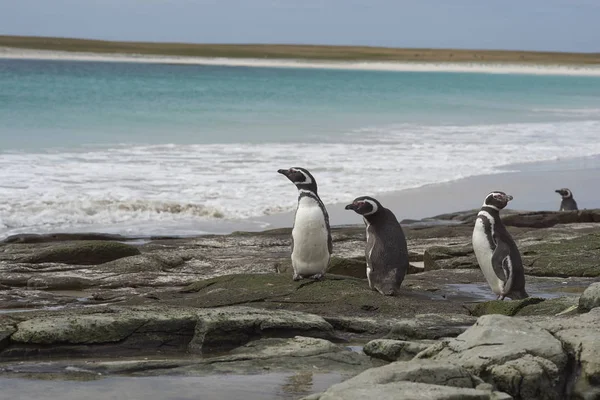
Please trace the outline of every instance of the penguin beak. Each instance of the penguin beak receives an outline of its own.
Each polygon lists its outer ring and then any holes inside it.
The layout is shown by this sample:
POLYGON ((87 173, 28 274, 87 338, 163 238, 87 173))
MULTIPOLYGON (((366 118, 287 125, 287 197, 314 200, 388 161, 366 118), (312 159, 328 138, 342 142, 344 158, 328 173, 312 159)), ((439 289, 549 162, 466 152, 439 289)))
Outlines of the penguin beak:
POLYGON ((285 169, 280 169, 277 171, 280 175, 281 174, 287 177, 289 174, 289 170, 285 169))
POLYGON ((511 195, 506 195, 507 202, 508 201, 509 201, 513 200, 513 196, 511 195))
POLYGON ((561 195, 563 195, 563 191, 559 189, 557 190, 555 190, 555 192, 561 195))
POLYGON ((345 210, 356 210, 356 205, 354 203, 350 203, 352 204, 349 204, 345 206, 345 210))

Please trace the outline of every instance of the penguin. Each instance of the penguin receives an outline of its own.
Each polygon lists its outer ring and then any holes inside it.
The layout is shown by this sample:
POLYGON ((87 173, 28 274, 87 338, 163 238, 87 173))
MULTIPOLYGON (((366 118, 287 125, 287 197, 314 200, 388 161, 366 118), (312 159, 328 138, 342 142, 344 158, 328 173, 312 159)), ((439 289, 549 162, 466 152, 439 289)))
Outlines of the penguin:
POLYGON ((560 194, 562 198, 559 211, 563 211, 578 210, 578 207, 576 201, 574 200, 572 192, 567 188, 560 188, 562 189, 555 190, 555 192, 560 194))
POLYGON ((380 202, 373 197, 362 196, 354 199, 352 203, 345 206, 345 210, 352 210, 363 216, 366 227, 366 241, 365 254, 367 267, 366 272, 369 287, 384 295, 391 296, 396 294, 403 281, 409 266, 407 243, 402 229, 393 212, 382 206, 380 202))
POLYGON ((494 191, 487 195, 476 219, 472 237, 473 250, 479 265, 492 291, 497 295, 497 299, 502 300, 506 297, 513 299, 523 299, 529 297, 525 289, 525 277, 520 253, 513 239, 501 221, 499 213, 514 198, 501 191, 494 191))
POLYGON ((298 202, 292 231, 291 260, 294 273, 292 280, 296 281, 305 278, 319 280, 323 278, 329 263, 332 252, 332 239, 328 213, 317 192, 317 182, 310 172, 304 168, 295 167, 288 169, 279 169, 277 172, 287 177, 298 188, 298 202))

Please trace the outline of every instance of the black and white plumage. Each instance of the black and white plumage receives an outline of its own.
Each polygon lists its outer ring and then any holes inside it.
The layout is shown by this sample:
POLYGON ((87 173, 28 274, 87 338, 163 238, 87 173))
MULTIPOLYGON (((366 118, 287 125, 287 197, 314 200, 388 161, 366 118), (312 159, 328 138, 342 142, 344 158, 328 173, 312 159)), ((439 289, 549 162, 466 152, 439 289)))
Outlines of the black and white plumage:
POLYGON ((298 280, 304 278, 321 279, 324 275, 329 263, 332 251, 332 241, 328 213, 317 192, 317 184, 315 179, 309 171, 303 168, 294 167, 289 169, 281 169, 277 172, 282 174, 295 184, 298 190, 298 205, 296 210, 292 232, 291 261, 294 272, 293 279, 298 280))
POLYGON ((564 211, 579 210, 576 201, 574 200, 572 192, 567 188, 562 188, 554 191, 561 195, 562 199, 559 211, 564 211))
POLYGON ((405 276, 409 266, 407 243, 402 229, 393 212, 381 205, 379 201, 369 196, 363 196, 355 198, 352 203, 345 206, 346 210, 352 210, 363 216, 366 227, 366 244, 365 253, 367 266, 366 273, 370 288, 379 292, 384 295, 392 295, 396 294, 405 276))
POLYGON ((492 291, 502 300, 506 297, 513 299, 521 299, 529 297, 525 289, 525 279, 521 256, 516 244, 502 222, 499 213, 513 198, 512 196, 500 191, 495 191, 487 195, 483 205, 478 214, 472 236, 473 249, 480 267, 492 291))

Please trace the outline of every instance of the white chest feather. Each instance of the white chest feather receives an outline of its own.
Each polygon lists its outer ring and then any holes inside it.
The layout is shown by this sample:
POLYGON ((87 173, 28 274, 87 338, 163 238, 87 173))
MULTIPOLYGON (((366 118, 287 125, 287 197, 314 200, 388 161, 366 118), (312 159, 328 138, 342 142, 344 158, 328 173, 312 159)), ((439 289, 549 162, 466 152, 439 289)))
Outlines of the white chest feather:
POLYGON ((301 198, 299 202, 292 234, 294 245, 292 255, 292 265, 297 274, 311 274, 324 273, 329 261, 330 256, 328 248, 328 234, 326 225, 324 215, 316 200, 307 196, 301 198))
MULTIPOLYGON (((498 294, 502 293, 504 283, 497 276, 492 265, 492 258, 494 251, 491 246, 485 231, 485 226, 483 222, 480 218, 477 218, 473 232, 472 239, 473 249, 480 268, 490 287, 494 293, 498 294)), ((486 211, 481 211, 478 215, 487 219, 490 223, 492 236, 494 231, 494 220, 486 211)))

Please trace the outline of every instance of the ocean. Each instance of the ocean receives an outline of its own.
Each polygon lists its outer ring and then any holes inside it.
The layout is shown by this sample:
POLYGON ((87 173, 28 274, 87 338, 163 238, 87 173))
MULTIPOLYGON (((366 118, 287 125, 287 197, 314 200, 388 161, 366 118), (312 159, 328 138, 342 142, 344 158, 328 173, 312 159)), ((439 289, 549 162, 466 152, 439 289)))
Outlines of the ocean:
POLYGON ((294 186, 275 171, 299 165, 312 171, 319 184, 319 193, 326 204, 344 203, 362 194, 379 195, 479 175, 510 171, 512 166, 544 161, 576 159, 600 154, 600 76, 426 71, 379 71, 355 69, 238 66, 53 60, 0 59, 0 238, 17 233, 96 231, 144 236, 157 234, 188 235, 269 228, 268 216, 293 210, 297 198, 294 186))

